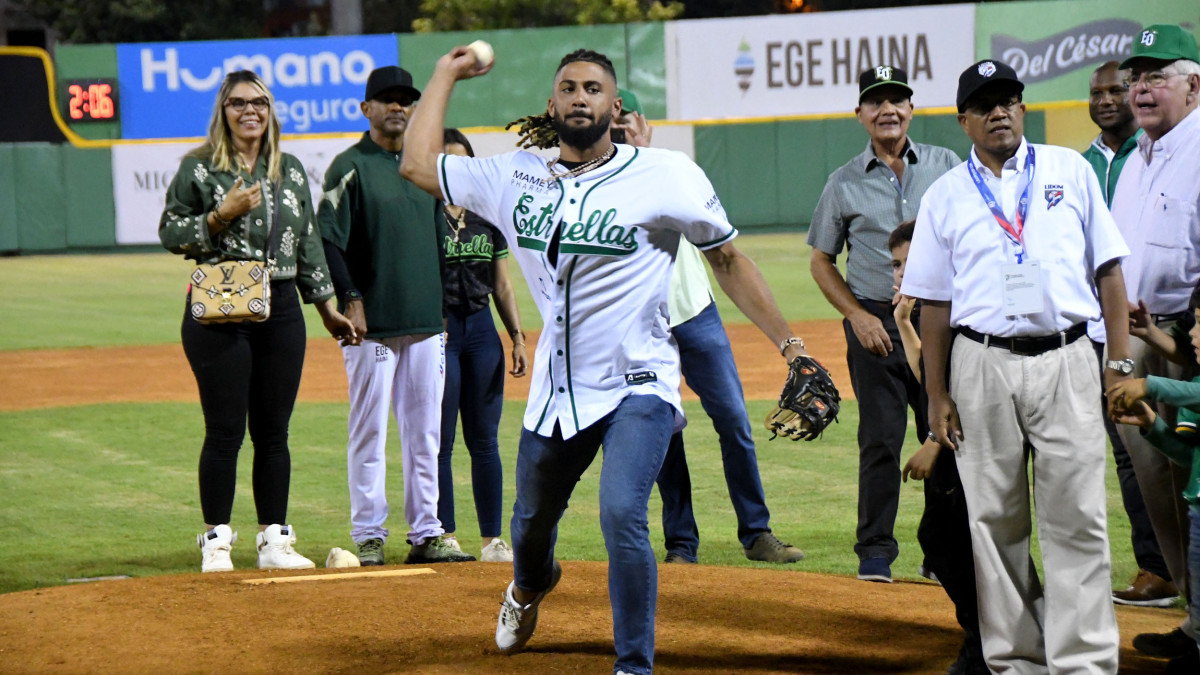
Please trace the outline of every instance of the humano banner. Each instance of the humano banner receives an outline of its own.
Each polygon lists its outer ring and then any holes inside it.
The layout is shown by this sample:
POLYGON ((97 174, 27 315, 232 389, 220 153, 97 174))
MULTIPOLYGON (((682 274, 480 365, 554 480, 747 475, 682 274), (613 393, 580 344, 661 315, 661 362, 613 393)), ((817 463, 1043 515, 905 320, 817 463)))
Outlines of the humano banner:
POLYGON ((356 131, 366 127, 359 106, 368 75, 375 67, 397 64, 398 48, 395 35, 366 35, 329 37, 231 41, 124 44, 116 46, 122 110, 122 137, 131 139, 197 137, 205 134, 217 92, 225 74, 240 69, 254 70, 266 81, 277 101, 276 111, 284 133, 322 133, 356 131))
POLYGON ((915 90, 914 103, 923 107, 953 105, 958 74, 975 60, 975 5, 963 5, 838 12, 716 20, 675 21, 666 26, 666 50, 668 81, 668 116, 672 119, 739 118, 853 111, 857 101, 859 73, 884 64, 905 69, 915 90))
POLYGON ((978 58, 995 58, 1010 64, 1026 85, 1025 101, 1034 102, 1086 99, 1088 95, 1090 74, 1100 65, 1109 61, 1120 61, 1128 56, 1143 26, 1159 23, 1181 24, 1196 33, 1200 28, 1200 7, 1195 0, 1142 0, 1138 2, 1123 0, 1046 0, 1037 2, 985 3, 977 11, 976 53, 978 58))

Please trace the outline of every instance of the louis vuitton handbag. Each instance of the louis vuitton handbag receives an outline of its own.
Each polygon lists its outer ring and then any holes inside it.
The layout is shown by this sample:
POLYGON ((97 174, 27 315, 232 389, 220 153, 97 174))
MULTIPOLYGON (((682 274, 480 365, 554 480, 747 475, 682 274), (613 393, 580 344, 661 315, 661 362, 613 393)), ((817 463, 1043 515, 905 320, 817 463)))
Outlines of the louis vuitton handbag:
POLYGON ((190 314, 198 322, 207 324, 266 321, 270 316, 270 278, 276 264, 275 253, 279 241, 281 228, 274 222, 279 204, 280 186, 275 185, 274 202, 268 209, 268 243, 263 260, 228 260, 216 263, 200 264, 192 271, 189 305, 190 314))

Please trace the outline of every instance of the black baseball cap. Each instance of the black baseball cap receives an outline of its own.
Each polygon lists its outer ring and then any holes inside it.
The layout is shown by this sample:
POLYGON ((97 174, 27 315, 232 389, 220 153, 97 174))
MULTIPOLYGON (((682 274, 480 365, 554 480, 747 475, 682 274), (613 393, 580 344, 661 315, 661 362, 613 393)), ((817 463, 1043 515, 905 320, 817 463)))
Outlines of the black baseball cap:
POLYGON ((1023 91, 1024 85, 1019 79, 1014 69, 1002 61, 987 59, 978 62, 964 70, 959 78, 956 100, 957 109, 959 113, 965 112, 965 103, 979 90, 998 82, 1007 82, 1015 85, 1014 89, 1018 93, 1023 91))
POLYGON ((860 104, 866 92, 876 88, 889 85, 900 87, 908 92, 909 96, 913 95, 913 90, 908 84, 908 76, 904 70, 893 66, 881 65, 862 72, 859 77, 859 100, 860 104))
POLYGON ((420 98, 421 92, 413 86, 413 79, 409 72, 397 66, 386 66, 375 69, 371 72, 367 81, 364 100, 370 100, 387 90, 398 88, 409 92, 415 101, 420 98))

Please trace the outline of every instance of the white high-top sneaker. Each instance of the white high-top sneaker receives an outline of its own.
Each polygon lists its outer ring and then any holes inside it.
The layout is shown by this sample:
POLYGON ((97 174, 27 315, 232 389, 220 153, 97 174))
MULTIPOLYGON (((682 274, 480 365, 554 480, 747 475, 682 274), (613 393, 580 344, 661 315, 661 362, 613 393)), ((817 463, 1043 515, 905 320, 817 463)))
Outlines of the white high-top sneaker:
POLYGON ((202 552, 202 573, 233 571, 234 567, 230 559, 231 545, 237 541, 237 533, 232 531, 228 525, 221 524, 204 533, 197 535, 197 542, 202 552))
POLYGON ((294 551, 293 546, 296 540, 294 529, 289 525, 272 524, 263 531, 258 533, 256 539, 258 554, 257 568, 262 569, 310 569, 316 567, 313 562, 294 551))
POLYGON ((480 560, 483 562, 513 562, 513 551, 503 539, 496 537, 488 545, 482 548, 480 560))

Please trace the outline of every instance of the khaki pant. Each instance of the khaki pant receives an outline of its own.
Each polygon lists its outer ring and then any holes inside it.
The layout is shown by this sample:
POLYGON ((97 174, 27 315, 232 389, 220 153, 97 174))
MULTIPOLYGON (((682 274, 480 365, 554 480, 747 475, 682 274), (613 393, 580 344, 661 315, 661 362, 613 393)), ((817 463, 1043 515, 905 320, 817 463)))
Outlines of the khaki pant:
POLYGON ((954 342, 951 363, 951 395, 956 404, 964 433, 956 457, 967 501, 975 560, 983 652, 993 673, 1116 673, 1119 639, 1111 597, 1111 569, 1107 535, 1105 482, 1106 450, 1104 425, 1096 400, 1100 397, 1099 367, 1089 341, 1083 339, 1037 356, 1021 356, 959 336, 954 342), (1027 465, 1033 460, 1033 495, 1046 581, 1042 587, 1030 556, 1031 512, 1027 465))

